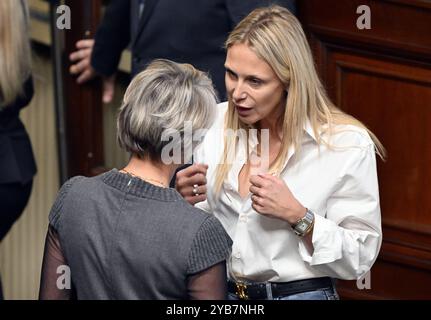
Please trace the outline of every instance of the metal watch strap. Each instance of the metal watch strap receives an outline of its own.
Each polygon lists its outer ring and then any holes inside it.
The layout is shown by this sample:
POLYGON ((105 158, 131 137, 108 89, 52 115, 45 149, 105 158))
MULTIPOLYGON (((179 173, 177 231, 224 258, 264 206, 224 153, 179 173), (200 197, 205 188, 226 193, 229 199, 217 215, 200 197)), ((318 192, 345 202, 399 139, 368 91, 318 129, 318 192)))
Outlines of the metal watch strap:
POLYGON ((301 237, 306 235, 310 232, 314 225, 314 220, 315 220, 313 212, 307 208, 306 209, 306 215, 296 223, 292 226, 293 230, 294 231, 296 235, 301 236, 301 237), (304 222, 307 226, 306 230, 302 230, 297 226, 304 224, 304 222))

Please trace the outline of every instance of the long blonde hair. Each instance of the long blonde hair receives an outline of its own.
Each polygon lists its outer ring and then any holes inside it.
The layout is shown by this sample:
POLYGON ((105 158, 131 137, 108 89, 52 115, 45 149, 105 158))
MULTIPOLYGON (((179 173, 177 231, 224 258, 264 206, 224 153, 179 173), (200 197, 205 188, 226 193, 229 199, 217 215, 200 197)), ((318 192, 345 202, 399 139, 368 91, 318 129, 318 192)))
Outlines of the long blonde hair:
MULTIPOLYGON (((282 123, 282 139, 280 152, 269 168, 270 172, 280 175, 287 157, 289 147, 293 146, 299 153, 304 126, 308 118, 318 142, 331 147, 318 133, 323 126, 327 126, 326 132, 331 134, 334 124, 340 124, 353 125, 365 129, 373 140, 377 154, 383 159, 385 155, 385 149, 375 135, 358 120, 342 111, 331 102, 317 74, 310 48, 302 28, 296 17, 283 7, 275 5, 268 7, 256 9, 240 22, 230 34, 225 44, 226 50, 236 44, 247 44, 259 57, 270 65, 288 92, 282 123)), ((231 167, 231 163, 227 159, 230 150, 234 150, 237 142, 236 138, 231 135, 226 135, 224 145, 224 153, 216 171, 216 175, 214 193, 218 194, 225 179, 231 167)), ((225 121, 225 129, 247 129, 246 125, 239 120, 231 101, 229 101, 227 115, 225 121)))
POLYGON ((30 74, 31 62, 31 55, 26 16, 28 12, 26 1, 12 0, 1 0, 0 3, 0 108, 13 102, 22 92, 23 88, 23 84, 30 74))

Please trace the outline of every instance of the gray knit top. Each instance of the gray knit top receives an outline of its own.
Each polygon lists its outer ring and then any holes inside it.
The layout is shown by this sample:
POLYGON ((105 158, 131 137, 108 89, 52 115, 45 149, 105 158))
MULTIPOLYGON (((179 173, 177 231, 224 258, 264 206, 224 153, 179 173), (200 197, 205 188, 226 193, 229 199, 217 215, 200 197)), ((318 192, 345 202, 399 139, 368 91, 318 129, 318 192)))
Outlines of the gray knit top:
POLYGON ((80 176, 70 179, 61 188, 49 216, 50 225, 57 231, 64 256, 71 271, 72 282, 76 290, 78 299, 187 299, 187 276, 200 272, 228 258, 232 242, 220 223, 215 217, 188 204, 175 189, 160 188, 114 169, 96 177, 88 178, 80 176))

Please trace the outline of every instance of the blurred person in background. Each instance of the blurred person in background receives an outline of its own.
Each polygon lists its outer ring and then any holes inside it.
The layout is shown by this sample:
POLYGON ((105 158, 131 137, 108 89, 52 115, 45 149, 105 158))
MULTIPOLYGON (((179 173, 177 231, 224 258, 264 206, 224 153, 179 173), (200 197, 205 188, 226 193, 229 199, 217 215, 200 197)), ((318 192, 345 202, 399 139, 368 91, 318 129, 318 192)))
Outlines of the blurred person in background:
POLYGON ((225 55, 223 44, 229 33, 238 22, 255 8, 277 3, 295 12, 295 0, 153 0, 111 0, 107 8, 103 19, 94 39, 84 40, 77 42, 77 51, 71 54, 70 58, 73 63, 70 69, 71 73, 77 75, 77 83, 84 83, 98 74, 103 76, 104 82, 103 100, 106 104, 111 101, 114 93, 115 75, 122 51, 130 44, 132 59, 131 73, 132 77, 142 70, 151 60, 159 58, 169 59, 181 63, 189 63, 201 70, 208 72, 221 99, 225 98, 224 70, 223 66, 225 55))
MULTIPOLYGON (((0 241, 2 241, 14 223, 19 218, 27 204, 32 190, 33 178, 36 173, 36 165, 30 140, 26 130, 19 117, 20 111, 29 104, 33 96, 33 84, 31 74, 31 48, 28 35, 28 9, 26 1, 18 0, 0 0, 0 7, 0 241)), ((3 298, 0 281, 0 299, 3 298)))

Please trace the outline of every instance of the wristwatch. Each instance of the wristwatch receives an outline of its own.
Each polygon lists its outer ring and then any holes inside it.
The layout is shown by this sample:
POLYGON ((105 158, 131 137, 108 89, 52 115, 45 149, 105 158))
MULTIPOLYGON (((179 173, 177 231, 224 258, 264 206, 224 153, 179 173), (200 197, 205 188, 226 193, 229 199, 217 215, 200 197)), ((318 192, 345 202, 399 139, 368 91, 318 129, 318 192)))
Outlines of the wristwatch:
POLYGON ((292 225, 293 230, 295 234, 302 237, 308 234, 312 229, 314 225, 314 219, 315 221, 314 213, 308 209, 306 207, 306 215, 302 218, 292 225))

